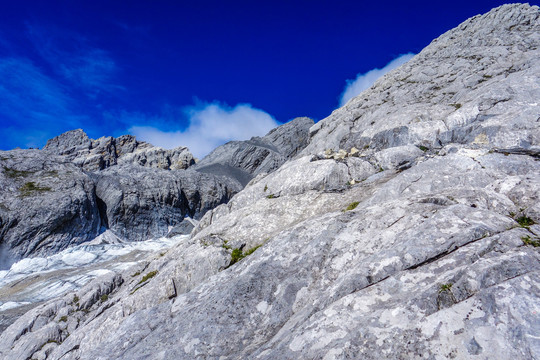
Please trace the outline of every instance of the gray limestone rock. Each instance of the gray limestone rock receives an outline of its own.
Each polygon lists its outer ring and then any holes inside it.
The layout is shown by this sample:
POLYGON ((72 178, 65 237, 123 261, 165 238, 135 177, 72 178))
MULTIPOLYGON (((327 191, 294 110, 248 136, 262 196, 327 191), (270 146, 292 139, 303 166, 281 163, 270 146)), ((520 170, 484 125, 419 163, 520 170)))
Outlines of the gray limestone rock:
POLYGON ((178 147, 174 149, 167 150, 157 147, 153 147, 135 151, 119 157, 118 164, 136 164, 142 166, 170 170, 174 170, 185 169, 194 164, 195 162, 192 155, 186 147, 178 147))
POLYGON ((64 161, 62 157, 49 155, 39 150, 13 150, 0 153, 0 232, 0 246, 3 250, 1 255, 3 263, 2 268, 9 267, 10 263, 23 257, 55 253, 70 246, 87 241, 98 235, 100 227, 100 221, 95 194, 95 185, 91 178, 74 165, 64 161))
POLYGON ((311 141, 302 154, 317 154, 329 149, 348 149, 354 146, 366 154, 386 148, 408 145, 417 145, 432 149, 438 149, 449 143, 472 143, 479 147, 508 149, 515 148, 526 150, 539 146, 540 133, 536 124, 538 117, 537 105, 540 93, 537 81, 540 65, 537 60, 540 56, 540 33, 537 8, 523 4, 492 12, 489 16, 475 16, 439 37, 407 63, 382 77, 370 88, 351 100, 327 118, 320 121, 310 129, 311 141))
MULTIPOLYGON (((311 128, 311 141, 301 154, 272 173, 258 175, 228 202, 206 213, 191 235, 165 254, 115 276, 124 280, 109 291, 107 301, 95 303, 85 312, 73 309, 73 294, 48 302, 24 315, 0 335, 0 356, 26 358, 47 356, 51 359, 301 359, 421 359, 473 358, 500 359, 540 359, 540 290, 539 213, 540 165, 535 150, 539 145, 538 104, 540 85, 540 12, 538 7, 516 4, 502 6, 483 16, 473 17, 433 42, 416 59, 393 72, 325 120, 311 128), (327 158, 321 153, 328 149, 345 150, 343 156, 327 158), (353 146, 361 151, 347 151, 353 146)), ((82 300, 112 282, 100 278, 76 295, 82 300)))
POLYGON ((62 155, 86 171, 98 171, 117 164, 137 164, 143 166, 170 170, 185 169, 195 163, 192 155, 187 148, 183 147, 168 150, 153 146, 147 143, 137 141, 134 136, 124 135, 117 138, 109 137, 103 137, 96 140, 89 139, 87 135, 79 129, 66 132, 48 141, 43 150, 58 155, 62 155))
POLYGON ((173 228, 168 232, 167 237, 172 237, 180 235, 189 235, 193 229, 194 229, 198 222, 198 221, 192 219, 188 217, 187 217, 178 225, 173 228))
POLYGON ((190 170, 164 170, 133 165, 119 165, 99 172, 92 175, 96 183, 96 196, 104 226, 122 238, 134 241, 139 241, 154 237, 159 237, 167 235, 170 228, 181 224, 187 216, 197 219, 201 217, 204 213, 218 205, 226 202, 243 187, 237 182, 228 178, 205 174, 190 170))
POLYGON ((61 155, 73 157, 80 151, 84 152, 90 150, 92 147, 92 141, 82 129, 76 129, 64 133, 52 139, 48 140, 44 148, 46 150, 56 154, 61 155))

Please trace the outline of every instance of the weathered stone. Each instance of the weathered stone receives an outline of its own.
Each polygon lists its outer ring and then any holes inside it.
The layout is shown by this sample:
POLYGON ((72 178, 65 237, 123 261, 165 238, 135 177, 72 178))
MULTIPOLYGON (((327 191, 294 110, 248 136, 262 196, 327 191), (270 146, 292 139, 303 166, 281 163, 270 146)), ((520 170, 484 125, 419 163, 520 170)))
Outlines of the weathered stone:
POLYGON ((193 229, 194 229, 198 222, 188 217, 187 217, 178 225, 173 228, 168 232, 167 237, 172 237, 180 235, 189 235, 193 229))
POLYGON ((171 299, 177 296, 177 294, 175 282, 173 278, 172 278, 168 280, 166 284, 166 296, 170 299, 171 299))
POLYGON ((134 241, 139 241, 154 237, 166 236, 170 227, 175 226, 183 222, 186 216, 198 219, 207 211, 226 201, 242 188, 239 183, 228 178, 201 173, 191 170, 174 170, 166 171, 159 169, 128 165, 119 165, 102 171, 93 175, 96 182, 96 195, 103 223, 106 227, 122 238, 134 241))
POLYGON ((124 135, 117 138, 109 137, 103 137, 96 140, 89 139, 87 135, 79 129, 66 132, 48 141, 43 150, 58 155, 62 155, 86 171, 98 171, 119 164, 136 164, 142 166, 170 170, 185 169, 194 164, 194 158, 187 148, 183 147, 167 150, 142 142, 137 141, 134 136, 124 135))
MULTIPOLYGON (((538 8, 514 3, 469 20, 439 38, 411 62, 393 72, 327 119, 311 128, 311 142, 299 157, 287 162, 276 171, 255 178, 228 202, 206 213, 190 237, 162 256, 149 260, 144 268, 123 273, 124 282, 111 293, 107 304, 93 305, 66 339, 59 324, 61 342, 47 355, 52 359, 188 358, 311 359, 363 359, 444 358, 531 359, 540 357, 539 340, 540 254, 532 241, 538 241, 540 166, 534 151, 539 145, 537 111, 540 58, 540 13, 538 8), (368 138, 372 143, 361 151, 363 158, 323 159, 322 149, 348 148, 368 138), (173 279, 177 296, 169 300, 167 285, 173 279), (375 172, 376 163, 388 161, 387 171, 375 172), (411 165, 402 169, 402 158, 411 165), (351 180, 364 180, 350 187, 351 180), (445 93, 435 89, 443 84, 445 93), (514 152, 498 153, 503 148, 514 152), (416 144, 428 150, 415 149, 416 144)), ((0 335, 0 355, 31 359, 50 332, 67 301, 57 299, 29 312, 0 335)))
POLYGON ((91 178, 74 165, 63 161, 61 157, 49 155, 39 150, 13 150, 1 152, 0 161, 0 232, 0 269, 9 268, 12 262, 23 257, 55 253, 70 246, 87 241, 98 235, 100 228, 100 220, 95 195, 95 186, 91 178))

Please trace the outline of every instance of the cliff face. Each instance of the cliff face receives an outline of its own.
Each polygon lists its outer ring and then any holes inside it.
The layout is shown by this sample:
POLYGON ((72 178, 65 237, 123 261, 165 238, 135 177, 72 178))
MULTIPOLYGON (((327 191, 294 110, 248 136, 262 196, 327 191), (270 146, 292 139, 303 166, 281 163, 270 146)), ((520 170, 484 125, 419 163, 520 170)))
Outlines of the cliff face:
POLYGON ((94 359, 137 358, 168 359, 215 358, 285 359, 480 358, 539 359, 540 289, 540 210, 538 198, 540 186, 540 12, 538 8, 514 3, 470 19, 437 39, 408 63, 383 77, 372 87, 311 128, 308 146, 271 174, 260 174, 228 202, 206 213, 190 236, 163 255, 127 271, 109 274, 72 293, 29 311, 0 335, 0 353, 6 358, 94 359))
POLYGON ((226 201, 243 187, 233 179, 207 174, 202 174, 187 168, 195 163, 187 148, 180 147, 172 150, 165 150, 137 140, 131 136, 111 137, 92 140, 81 130, 73 130, 50 140, 43 150, 17 150, 0 152, 0 245, 5 264, 2 269, 9 266, 12 261, 25 257, 51 255, 69 247, 92 239, 108 228, 122 239, 136 241, 166 235, 170 227, 180 224, 186 216, 199 218, 208 210, 226 201))
POLYGON ((200 219, 207 211, 225 203, 256 175, 273 171, 307 145, 308 131, 313 121, 306 118, 300 118, 273 130, 263 138, 232 142, 218 148, 196 165, 192 155, 185 146, 167 150, 136 140, 133 136, 105 137, 95 140, 91 139, 80 129, 66 132, 48 141, 43 150, 17 150, 0 152, 0 185, 3 190, 0 194, 0 253, 5 260, 0 259, 0 269, 9 268, 10 263, 20 258, 54 254, 68 247, 89 241, 108 229, 121 239, 139 241, 167 235, 171 227, 179 226, 186 217, 200 219))

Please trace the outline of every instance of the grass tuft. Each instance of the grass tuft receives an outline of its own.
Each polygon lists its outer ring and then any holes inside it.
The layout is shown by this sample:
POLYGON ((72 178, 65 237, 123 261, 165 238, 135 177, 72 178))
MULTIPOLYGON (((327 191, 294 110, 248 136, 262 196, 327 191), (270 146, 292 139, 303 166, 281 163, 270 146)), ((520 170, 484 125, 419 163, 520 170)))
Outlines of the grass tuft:
POLYGON ((441 293, 445 291, 450 291, 452 287, 453 284, 451 283, 447 283, 445 284, 441 284, 439 288, 439 293, 441 293))
POLYGON ((27 197, 32 195, 37 192, 44 192, 51 191, 51 187, 39 187, 41 186, 35 184, 35 182, 26 182, 26 183, 18 189, 23 197, 27 197))
POLYGON ((141 279, 137 285, 141 284, 154 277, 158 272, 159 271, 155 270, 148 273, 141 279))
POLYGON ((232 250, 231 256, 231 260, 227 268, 238 262, 244 258, 250 255, 263 245, 264 244, 260 244, 244 252, 239 248, 236 248, 232 250))
POLYGON ((519 227, 527 228, 530 226, 535 224, 535 222, 530 218, 524 215, 523 215, 519 217, 514 220, 521 226, 519 227))
POLYGON ((354 210, 359 204, 359 202, 355 201, 357 202, 353 202, 348 205, 346 209, 343 210, 343 212, 348 211, 354 210))
POLYGON ((535 247, 540 247, 540 240, 532 240, 530 236, 526 235, 526 236, 521 237, 521 239, 525 245, 535 247))

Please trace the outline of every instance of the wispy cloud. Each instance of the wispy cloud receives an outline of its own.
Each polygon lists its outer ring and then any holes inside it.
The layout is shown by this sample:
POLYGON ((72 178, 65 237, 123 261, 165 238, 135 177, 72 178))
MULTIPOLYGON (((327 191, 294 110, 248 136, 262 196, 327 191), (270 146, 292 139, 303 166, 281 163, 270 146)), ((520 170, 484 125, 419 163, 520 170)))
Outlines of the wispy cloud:
POLYGON ((72 100, 61 85, 46 75, 28 59, 22 58, 0 58, 0 105, 0 121, 5 132, 10 134, 8 138, 4 137, 2 147, 9 146, 11 136, 23 140, 26 146, 38 146, 50 133, 65 127, 77 127, 80 123, 81 118, 74 115, 72 100))
POLYGON ((347 84, 340 98, 340 106, 345 105, 348 101, 373 85, 376 80, 388 72, 400 66, 410 60, 415 55, 411 53, 401 55, 389 63, 384 67, 380 69, 373 69, 365 73, 361 73, 357 75, 356 79, 352 80, 346 80, 347 84))
POLYGON ((27 23, 27 33, 37 52, 55 73, 82 90, 90 97, 95 97, 104 92, 110 93, 124 88, 114 83, 114 76, 118 70, 116 63, 106 51, 91 45, 90 41, 79 34, 50 26, 46 27, 27 23))
POLYGON ((109 96, 122 87, 115 84, 117 65, 107 52, 92 45, 89 41, 79 34, 51 26, 42 26, 26 24, 26 32, 16 37, 12 36, 9 43, 0 33, 0 128, 3 138, 0 148, 6 150, 16 146, 37 147, 43 146, 46 140, 65 131, 81 127, 87 129, 102 126, 101 119, 97 118, 92 122, 88 121, 103 100, 103 95, 109 96))
MULTIPOLYGON (((137 138, 165 148, 174 148, 180 146, 187 146, 196 157, 202 157, 218 146, 232 140, 244 140, 254 136, 261 136, 280 124, 272 116, 262 110, 254 108, 249 104, 239 104, 233 107, 215 102, 211 103, 202 103, 195 106, 185 108, 184 113, 188 118, 189 126, 182 130, 162 130, 152 126, 133 126, 128 130, 137 138)), ((133 121, 141 122, 141 114, 133 114, 133 121)), ((146 118, 151 122, 157 119, 146 118)))

